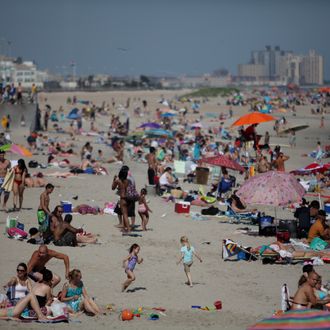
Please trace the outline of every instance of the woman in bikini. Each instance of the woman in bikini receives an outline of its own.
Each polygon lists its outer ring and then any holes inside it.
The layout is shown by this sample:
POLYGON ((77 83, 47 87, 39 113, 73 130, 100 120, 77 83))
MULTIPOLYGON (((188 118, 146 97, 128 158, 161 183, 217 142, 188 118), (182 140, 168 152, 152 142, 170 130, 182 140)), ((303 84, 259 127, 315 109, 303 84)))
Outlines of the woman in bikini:
POLYGON ((118 189, 118 193, 120 197, 120 199, 119 204, 122 215, 123 223, 123 232, 128 233, 130 232, 130 226, 128 216, 127 198, 127 194, 128 180, 127 181, 128 171, 126 170, 120 170, 118 177, 116 175, 114 178, 112 186, 112 190, 118 189))
POLYGON ((14 211, 18 211, 21 209, 23 201, 23 195, 25 187, 25 183, 24 185, 26 175, 27 173, 27 168, 24 160, 23 159, 19 159, 17 164, 14 168, 14 174, 13 193, 13 197, 14 211), (17 205, 19 205, 18 209, 17 205))

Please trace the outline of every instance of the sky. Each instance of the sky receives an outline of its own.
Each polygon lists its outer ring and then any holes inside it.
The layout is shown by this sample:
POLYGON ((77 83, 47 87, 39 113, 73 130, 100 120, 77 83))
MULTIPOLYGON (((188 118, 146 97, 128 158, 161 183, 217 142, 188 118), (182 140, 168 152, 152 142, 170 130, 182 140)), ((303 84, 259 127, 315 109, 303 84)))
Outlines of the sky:
POLYGON ((249 62, 251 50, 264 49, 265 45, 278 45, 285 50, 291 50, 299 54, 307 53, 309 49, 314 49, 325 58, 325 79, 330 80, 330 45, 328 35, 330 28, 330 1, 326 0, 11 0, 1 5, 0 16, 1 27, 0 36, 0 52, 16 57, 20 56, 27 60, 34 60, 40 68, 64 74, 71 72, 70 63, 75 62, 78 75, 85 75, 103 73, 114 75, 147 75, 166 76, 186 74, 193 75, 208 73, 220 68, 226 68, 233 74, 237 74, 237 64, 249 62))

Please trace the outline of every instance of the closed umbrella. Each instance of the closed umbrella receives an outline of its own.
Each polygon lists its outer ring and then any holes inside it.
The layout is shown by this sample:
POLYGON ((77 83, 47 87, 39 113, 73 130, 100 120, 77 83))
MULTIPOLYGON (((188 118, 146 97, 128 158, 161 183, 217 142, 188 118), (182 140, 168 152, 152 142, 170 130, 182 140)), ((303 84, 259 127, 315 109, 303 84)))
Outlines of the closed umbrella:
POLYGON ((234 126, 242 126, 246 125, 259 124, 259 123, 271 121, 276 120, 276 118, 270 115, 263 113, 257 112, 253 112, 242 116, 231 125, 234 126))
POLYGON ((243 166, 223 155, 217 155, 219 156, 215 156, 201 159, 203 163, 205 163, 216 166, 224 167, 227 168, 242 172, 246 171, 245 170, 243 166))
POLYGON ((281 330, 295 330, 330 329, 330 313, 326 311, 311 309, 306 309, 302 310, 296 310, 285 312, 281 314, 262 320, 254 325, 248 328, 247 330, 268 330, 272 329, 281 330))

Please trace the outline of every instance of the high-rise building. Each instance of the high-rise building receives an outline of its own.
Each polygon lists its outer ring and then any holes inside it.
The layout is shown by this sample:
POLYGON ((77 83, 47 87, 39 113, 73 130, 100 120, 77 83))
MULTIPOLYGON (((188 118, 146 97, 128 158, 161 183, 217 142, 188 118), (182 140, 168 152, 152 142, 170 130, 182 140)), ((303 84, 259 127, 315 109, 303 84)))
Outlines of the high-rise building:
POLYGON ((312 84, 321 85, 323 84, 324 76, 323 77, 324 71, 324 63, 323 58, 322 56, 317 54, 315 50, 310 50, 308 54, 308 55, 302 57, 300 72, 301 72, 300 83, 303 84, 312 84))
POLYGON ((280 79, 284 84, 293 83, 297 85, 301 84, 300 83, 301 74, 300 70, 301 68, 302 56, 298 55, 295 55, 291 53, 287 54, 281 58, 280 65, 280 79))

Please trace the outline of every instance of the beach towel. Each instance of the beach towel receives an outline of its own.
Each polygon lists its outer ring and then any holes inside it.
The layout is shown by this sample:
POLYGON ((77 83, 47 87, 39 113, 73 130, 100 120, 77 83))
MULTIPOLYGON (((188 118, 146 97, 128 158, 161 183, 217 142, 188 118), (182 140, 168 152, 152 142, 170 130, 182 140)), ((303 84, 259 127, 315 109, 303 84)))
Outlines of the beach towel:
POLYGON ((15 175, 13 167, 12 169, 8 171, 5 177, 2 186, 0 187, 4 189, 4 190, 9 192, 12 191, 14 180, 15 175))

